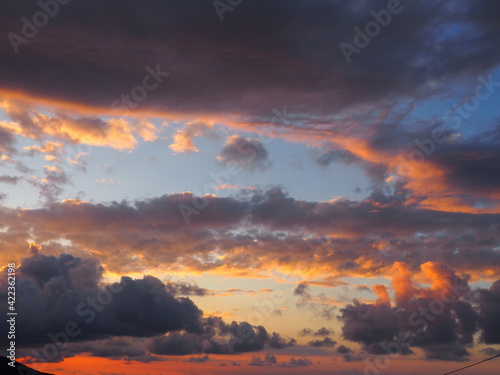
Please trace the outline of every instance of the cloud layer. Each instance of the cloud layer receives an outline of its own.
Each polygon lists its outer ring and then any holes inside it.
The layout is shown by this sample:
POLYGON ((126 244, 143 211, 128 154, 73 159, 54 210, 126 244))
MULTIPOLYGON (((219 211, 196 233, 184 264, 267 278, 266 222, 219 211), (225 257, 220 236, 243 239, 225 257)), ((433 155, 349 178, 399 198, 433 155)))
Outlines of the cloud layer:
POLYGON ((325 285, 332 282, 331 276, 350 275, 367 276, 386 273, 396 261, 405 261, 413 271, 428 260, 449 264, 453 269, 469 273, 475 278, 498 279, 498 214, 478 214, 446 213, 410 207, 396 201, 368 199, 364 201, 337 200, 326 202, 308 202, 294 199, 278 188, 265 191, 256 190, 244 192, 239 197, 223 198, 212 196, 196 197, 189 193, 174 194, 132 202, 91 203, 75 200, 52 204, 46 208, 22 210, 3 208, 2 224, 5 229, 0 235, 5 254, 14 254, 29 241, 43 242, 45 251, 59 252, 65 248, 59 240, 64 239, 72 242, 67 251, 98 249, 92 256, 108 266, 111 271, 120 272, 140 271, 147 267, 175 270, 180 266, 190 270, 221 272, 228 269, 252 273, 274 267, 286 273, 313 269, 318 275, 314 282, 325 285), (187 225, 182 213, 186 206, 192 209, 187 225))
MULTIPOLYGON (((36 246, 32 246, 32 256, 23 259, 22 264, 17 270, 17 298, 16 309, 19 313, 16 334, 24 354, 36 360, 58 361, 63 358, 85 352, 98 356, 114 358, 129 358, 146 361, 154 360, 151 354, 176 355, 208 353, 228 354, 262 350, 266 345, 278 349, 295 345, 295 340, 285 338, 274 332, 269 334, 263 326, 254 327, 245 322, 233 322, 229 324, 216 317, 202 318, 203 313, 188 297, 176 297, 171 291, 182 294, 189 294, 185 283, 164 283, 155 277, 146 275, 141 280, 123 276, 118 284, 102 285, 103 267, 95 260, 78 258, 65 253, 58 257, 42 255, 36 246)), ((4 308, 7 309, 7 282, 3 281, 1 287, 4 308)), ((7 330, 7 321, 1 325, 7 330)))
POLYGON ((424 350, 426 358, 433 359, 463 361, 471 354, 468 350, 474 343, 474 334, 481 332, 480 340, 485 343, 499 343, 497 314, 500 301, 498 290, 499 280, 495 282, 489 290, 485 289, 470 290, 466 279, 459 278, 451 268, 431 262, 421 265, 421 274, 413 277, 404 263, 395 263, 392 283, 396 300, 391 305, 391 300, 386 300, 387 292, 383 286, 373 289, 382 297, 374 304, 355 302, 341 309, 340 319, 343 323, 342 334, 345 339, 360 343, 368 353, 388 355, 400 354, 405 355, 414 354, 413 348, 419 348, 424 350), (420 286, 416 281, 417 276, 431 286, 420 286))

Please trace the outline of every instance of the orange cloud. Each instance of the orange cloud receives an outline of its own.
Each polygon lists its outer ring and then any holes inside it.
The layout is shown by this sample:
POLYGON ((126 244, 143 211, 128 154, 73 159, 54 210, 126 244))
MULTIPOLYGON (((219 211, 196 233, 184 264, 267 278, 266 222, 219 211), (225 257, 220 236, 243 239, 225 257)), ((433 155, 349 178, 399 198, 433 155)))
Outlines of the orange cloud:
POLYGON ((238 185, 222 184, 215 187, 215 189, 217 189, 221 190, 228 189, 233 190, 238 189, 238 185))
POLYGON ((393 278, 392 283, 394 288, 396 299, 398 303, 404 303, 409 300, 416 295, 418 291, 413 284, 412 274, 409 270, 408 266, 404 263, 400 262, 395 262, 392 269, 393 274, 393 278))
POLYGON ((64 145, 60 142, 58 142, 46 141, 43 146, 34 145, 30 146, 25 146, 23 149, 30 151, 30 150, 34 150, 43 153, 52 155, 56 154, 61 151, 64 147, 64 145))
POLYGON ((13 121, 8 122, 4 121, 0 122, 0 127, 10 133, 33 139, 44 137, 54 137, 60 141, 48 141, 42 146, 29 146, 24 148, 28 150, 34 150, 45 153, 53 154, 63 147, 61 141, 107 147, 119 150, 132 150, 137 143, 136 135, 146 141, 153 141, 157 139, 159 130, 150 122, 144 119, 132 120, 126 120, 122 118, 111 118, 105 121, 96 117, 101 111, 87 112, 83 116, 60 103, 55 103, 54 107, 45 108, 43 113, 39 111, 41 103, 30 100, 26 101, 22 100, 2 99, 0 106, 13 121), (44 113, 53 113, 50 116, 44 113))
POLYGON ((378 298, 376 302, 378 304, 391 304, 391 300, 385 286, 380 284, 376 284, 372 287, 378 298))
POLYGON ((174 142, 169 146, 171 150, 175 153, 180 153, 197 152, 199 151, 194 143, 194 137, 206 136, 211 138, 215 138, 215 133, 213 129, 213 124, 197 122, 192 123, 188 123, 181 129, 177 130, 177 131, 173 138, 174 142))
POLYGON ((95 180, 95 182, 102 184, 117 185, 117 182, 115 180, 108 178, 103 178, 95 180))

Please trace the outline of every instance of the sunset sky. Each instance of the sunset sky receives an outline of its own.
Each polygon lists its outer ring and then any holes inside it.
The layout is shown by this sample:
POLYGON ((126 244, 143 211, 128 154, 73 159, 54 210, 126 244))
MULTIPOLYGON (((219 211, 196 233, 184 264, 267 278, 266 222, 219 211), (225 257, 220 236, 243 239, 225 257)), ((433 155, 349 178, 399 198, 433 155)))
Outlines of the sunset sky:
MULTIPOLYGON (((46 373, 84 375, 202 374, 439 375, 500 354, 500 10, 500 1, 334 0, 51 0, 29 1, 2 0, 0 7, 0 225, 1 309, 7 313, 7 264, 16 263, 17 359, 46 373)), ((498 375, 499 357, 458 374, 498 375)))

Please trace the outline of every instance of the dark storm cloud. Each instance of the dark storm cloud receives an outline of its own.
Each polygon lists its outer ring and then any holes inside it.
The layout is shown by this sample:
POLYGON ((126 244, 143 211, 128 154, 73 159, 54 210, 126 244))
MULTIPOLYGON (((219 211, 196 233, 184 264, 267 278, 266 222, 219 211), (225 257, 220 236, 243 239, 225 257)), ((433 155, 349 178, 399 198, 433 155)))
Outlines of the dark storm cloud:
MULTIPOLYGON (((19 134, 36 139, 48 134, 67 142, 89 141, 122 150, 134 148, 133 126, 113 124, 98 118, 105 110, 91 109, 84 114, 68 114, 70 106, 51 109, 53 118, 41 115, 39 105, 27 99, 12 99, 13 91, 36 97, 109 109, 112 103, 141 84, 149 74, 163 79, 139 106, 137 110, 164 112, 166 117, 195 117, 195 121, 177 133, 173 149, 182 152, 197 150, 191 139, 196 135, 209 135, 211 127, 204 122, 209 114, 220 118, 220 123, 244 129, 268 126, 277 134, 294 141, 307 142, 322 150, 314 156, 315 162, 325 166, 335 161, 362 167, 372 182, 373 198, 416 202, 426 208, 446 210, 451 206, 461 212, 494 209, 498 212, 500 202, 495 195, 498 185, 498 131, 472 149, 462 142, 448 141, 427 161, 440 170, 438 182, 431 186, 420 177, 412 176, 418 183, 408 188, 401 182, 389 187, 385 181, 399 166, 394 165, 401 153, 415 150, 414 140, 426 138, 443 123, 443 119, 408 120, 407 116, 417 104, 434 96, 441 98, 455 95, 457 87, 475 85, 478 77, 487 77, 500 61, 500 26, 491 21, 500 11, 494 0, 472 1, 466 3, 401 1, 401 12, 391 15, 391 21, 348 63, 339 46, 340 42, 354 43, 355 27, 362 28, 387 6, 387 1, 377 0, 349 3, 315 0, 306 3, 257 0, 239 7, 221 22, 211 2, 198 0, 182 2, 149 0, 140 4, 130 1, 74 1, 59 7, 57 14, 15 53, 8 39, 9 32, 20 33, 24 22, 41 9, 38 3, 24 4, 9 0, 2 4, 1 22, 2 88, 9 103, 4 108, 8 116, 19 125, 19 134), (113 142, 118 127, 121 133, 120 141, 113 142), (274 116, 283 105, 285 115, 274 116), (387 199, 387 188, 397 191, 387 199)), ((247 139, 253 153, 243 156, 228 143, 220 156, 222 165, 234 160, 248 171, 264 170, 269 166, 267 151, 258 141, 247 139)), ((60 181, 40 185, 42 199, 51 203, 63 193, 63 176, 48 175, 46 179, 60 181)), ((3 152, 13 152, 13 130, 8 127, 0 129, 0 147, 3 152)), ((444 128, 445 136, 457 133, 444 128)))
MULTIPOLYGON (((472 207, 486 207, 491 208, 497 204, 495 193, 500 186, 498 170, 500 165, 500 157, 499 148, 500 144, 498 119, 489 120, 488 129, 475 129, 473 136, 464 129, 458 130, 456 121, 461 118, 457 115, 455 121, 443 121, 443 118, 431 118, 424 121, 412 121, 414 126, 408 127, 400 123, 384 121, 373 126, 367 140, 367 147, 370 151, 384 156, 391 155, 397 159, 403 175, 407 174, 415 178, 414 173, 418 171, 422 173, 427 168, 434 168, 440 171, 432 182, 433 194, 422 186, 413 188, 412 193, 416 196, 425 196, 441 194, 445 197, 452 196, 459 198, 472 207), (440 186, 444 186, 443 194, 439 192, 440 186), (438 132, 439 136, 435 137, 433 132, 438 132)), ((369 163, 365 160, 361 160, 358 164, 365 169, 365 173, 374 182, 378 180, 382 182, 394 172, 384 163, 380 164, 381 169, 375 174, 371 173, 374 163, 369 163)), ((495 87, 500 85, 499 77, 494 77, 495 87)), ((348 159, 342 162, 349 164, 348 159)))
POLYGON ((72 321, 77 323, 81 331, 74 340, 97 339, 115 335, 145 337, 171 331, 183 330, 196 333, 201 333, 201 312, 189 298, 176 298, 166 290, 165 285, 155 277, 149 276, 134 280, 124 276, 121 282, 105 287, 100 286, 103 269, 96 260, 88 259, 81 259, 65 253, 57 258, 36 253, 24 259, 18 271, 17 290, 18 298, 16 307, 19 312, 19 321, 18 332, 20 345, 25 346, 42 344, 50 341, 49 334, 64 332, 66 323, 72 321), (31 308, 36 305, 36 309, 31 308))
MULTIPOLYGON (((269 335, 263 326, 259 326, 255 327, 249 327, 248 325, 242 329, 241 326, 234 322, 226 329, 233 337, 237 337, 240 331, 250 330, 251 334, 248 339, 242 340, 242 342, 235 342, 233 346, 234 352, 245 352, 262 350, 266 344, 269 340, 269 335)), ((275 338, 275 341, 281 341, 275 338)))
POLYGON ((387 9, 387 1, 357 2, 349 5, 333 1, 283 2, 258 0, 242 5, 237 12, 227 12, 222 23, 210 1, 148 1, 140 3, 116 0, 104 3, 96 0, 71 2, 60 6, 60 11, 25 44, 20 44, 17 55, 6 37, 9 31, 21 35, 22 17, 30 19, 40 8, 36 2, 21 4, 13 0, 2 3, 2 65, 3 87, 36 95, 106 107, 118 96, 129 91, 143 79, 146 66, 159 63, 171 73, 168 84, 163 84, 148 98, 146 106, 160 108, 167 106, 174 111, 228 111, 252 113, 268 113, 275 103, 286 103, 290 106, 317 112, 335 112, 340 106, 404 95, 418 96, 433 90, 429 82, 446 82, 453 78, 475 75, 494 66, 499 61, 498 26, 493 21, 500 11, 494 1, 474 2, 463 4, 444 2, 401 2, 404 11, 394 15, 389 25, 348 64, 339 47, 340 42, 353 43, 355 25, 361 27, 374 18, 369 11, 387 9))
MULTIPOLYGON (((342 334, 345 339, 363 344, 365 349, 370 353, 379 354, 383 353, 379 345, 373 345, 382 342, 390 342, 394 338, 398 331, 397 326, 397 314, 390 306, 386 305, 377 306, 356 302, 341 309, 341 320, 343 323, 342 334)), ((406 354, 411 353, 406 349, 406 354)))
POLYGON ((28 278, 34 281, 37 286, 41 289, 50 281, 54 279, 61 278, 69 283, 68 287, 87 290, 90 289, 98 289, 98 283, 102 277, 104 270, 95 259, 83 259, 77 258, 69 254, 63 254, 58 258, 51 256, 47 256, 40 254, 38 249, 34 246, 30 247, 31 256, 23 259, 22 266, 19 270, 22 280, 28 278))
MULTIPOLYGON (((321 151, 315 150, 311 152, 314 161, 321 166, 326 166, 333 162, 340 162, 348 165, 353 164, 364 170, 365 174, 371 181, 372 197, 382 200, 384 196, 403 201, 413 198, 424 200, 430 196, 435 199, 439 208, 439 197, 445 199, 452 197, 468 206, 475 207, 498 208, 496 193, 500 185, 498 170, 500 166, 500 143, 498 119, 488 120, 488 129, 474 129, 474 134, 470 135, 463 129, 457 130, 455 122, 445 121, 440 117, 436 118, 432 117, 424 120, 397 121, 398 113, 391 113, 382 120, 374 123, 368 116, 358 119, 356 124, 349 127, 350 133, 338 127, 335 131, 346 135, 348 139, 328 146, 323 146, 321 151), (389 185, 386 179, 395 177, 395 173, 417 183, 406 185, 407 181, 403 178, 397 179, 389 185), (429 175, 425 172, 432 169, 438 170, 431 181, 424 181, 429 175), (395 161, 399 164, 397 168, 389 166, 395 161), (353 137, 357 139, 355 146, 351 143, 353 137), (395 190, 388 195, 388 188, 395 190), (435 137, 436 131, 439 136, 435 137)), ((499 77, 494 77, 495 87, 500 85, 499 77)), ((388 108, 387 112, 397 112, 388 108)), ((449 206, 442 210, 450 210, 449 206)))
POLYGON ((400 278, 398 284, 393 283, 396 289, 396 305, 390 305, 386 303, 367 304, 356 301, 342 309, 339 318, 343 324, 342 333, 344 338, 361 344, 368 353, 390 355, 397 352, 404 355, 413 354, 412 348, 421 348, 424 352, 427 359, 463 361, 471 354, 466 350, 474 344, 474 334, 480 332, 485 343, 499 343, 498 316, 499 300, 498 290, 499 281, 495 282, 489 290, 481 289, 470 291, 465 280, 459 278, 445 266, 433 265, 434 284, 431 289, 422 289, 413 285, 410 279, 404 282, 400 278))
POLYGON ((270 163, 268 159, 268 153, 261 141, 257 139, 248 139, 241 136, 231 136, 226 142, 217 159, 222 166, 233 169, 242 169, 248 172, 254 172, 257 170, 264 171, 269 167, 270 163))
POLYGON ((500 344, 500 321, 498 317, 500 316, 500 280, 498 280, 491 286, 490 290, 483 290, 479 291, 477 296, 480 310, 479 326, 482 328, 482 340, 488 344, 500 344))
MULTIPOLYGON (((17 318, 18 328, 16 332, 20 349, 26 354, 40 360, 58 361, 85 352, 94 356, 143 361, 155 360, 151 354, 179 355, 190 354, 228 354, 262 350, 266 345, 279 349, 296 344, 296 340, 283 337, 275 332, 269 333, 261 326, 254 327, 245 322, 233 322, 229 324, 216 317, 202 318, 202 312, 188 297, 176 298, 170 290, 174 288, 176 292, 186 289, 182 283, 178 290, 170 282, 170 288, 153 276, 145 276, 141 279, 122 277, 121 282, 105 286, 100 285, 104 269, 94 259, 81 259, 65 253, 58 257, 42 255, 36 246, 32 246, 31 256, 24 259, 16 273, 17 299, 16 310, 20 313, 17 318), (52 345, 56 344, 60 350, 47 352, 47 344, 52 345), (68 324, 72 325, 68 332, 68 324)), ((7 285, 4 281, 1 286, 1 293, 6 302, 7 285)))
POLYGON ((445 174, 444 178, 449 186, 457 186, 472 195, 483 192, 490 193, 498 191, 500 187, 500 154, 500 140, 488 140, 480 134, 472 140, 441 145, 433 157, 433 162, 443 170, 445 174))

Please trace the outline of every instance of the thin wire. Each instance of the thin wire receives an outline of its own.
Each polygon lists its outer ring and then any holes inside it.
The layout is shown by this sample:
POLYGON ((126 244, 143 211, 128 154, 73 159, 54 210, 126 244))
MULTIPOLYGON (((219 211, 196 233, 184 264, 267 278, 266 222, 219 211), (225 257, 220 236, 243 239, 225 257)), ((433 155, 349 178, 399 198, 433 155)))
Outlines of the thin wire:
POLYGON ((499 357, 500 357, 500 354, 498 354, 494 356, 478 362, 464 367, 458 369, 444 374, 442 375, 448 375, 462 370, 479 364, 493 359, 499 357))

